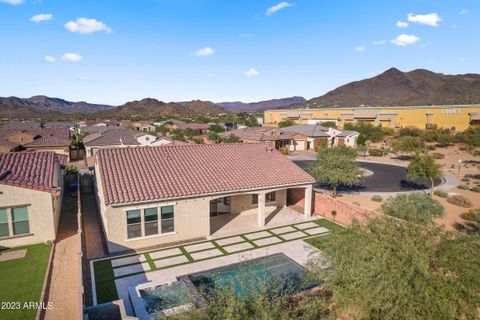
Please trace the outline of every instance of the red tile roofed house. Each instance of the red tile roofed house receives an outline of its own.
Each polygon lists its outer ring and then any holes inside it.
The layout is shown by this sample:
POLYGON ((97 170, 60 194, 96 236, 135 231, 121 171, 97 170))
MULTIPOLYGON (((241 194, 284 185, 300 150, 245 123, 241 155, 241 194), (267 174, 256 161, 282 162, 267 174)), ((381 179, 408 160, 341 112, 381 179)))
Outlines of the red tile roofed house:
POLYGON ((20 152, 0 154, 0 247, 10 247, 55 240, 61 207, 62 189, 63 181, 61 168, 58 155, 53 152, 20 152))
POLYGON ((279 150, 285 147, 289 149, 289 151, 304 150, 303 145, 305 141, 306 144, 306 136, 291 132, 283 132, 275 127, 244 127, 246 128, 236 129, 224 132, 220 134, 223 137, 227 137, 230 135, 238 136, 243 143, 267 143, 276 149, 279 150))
POLYGON ((242 214, 255 213, 259 228, 263 227, 267 216, 278 208, 287 205, 287 188, 305 188, 305 215, 309 218, 311 211, 312 184, 316 181, 311 176, 270 146, 263 144, 216 144, 214 145, 191 145, 103 149, 98 151, 95 165, 97 196, 110 252, 115 252, 152 246, 209 236, 211 232, 211 218, 220 214, 242 214))
POLYGON ((5 128, 0 130, 0 139, 9 141, 21 145, 29 151, 53 151, 59 154, 68 155, 68 152, 71 139, 69 128, 39 128, 25 129, 5 128))

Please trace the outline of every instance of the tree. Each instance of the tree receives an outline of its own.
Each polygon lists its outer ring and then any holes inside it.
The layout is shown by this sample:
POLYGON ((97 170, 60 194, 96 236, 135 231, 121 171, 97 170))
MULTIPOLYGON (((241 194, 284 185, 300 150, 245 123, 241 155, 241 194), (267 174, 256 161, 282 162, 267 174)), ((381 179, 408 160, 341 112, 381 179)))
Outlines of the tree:
POLYGON ((411 181, 417 180, 421 178, 426 178, 430 180, 431 184, 431 195, 433 198, 434 190, 434 179, 442 178, 441 165, 437 164, 434 158, 429 154, 424 154, 416 153, 412 159, 411 159, 407 169, 407 179, 411 181))
POLYGON ((367 140, 374 142, 379 142, 383 140, 385 135, 383 129, 368 122, 364 121, 359 121, 355 123, 347 123, 344 125, 344 129, 347 130, 352 130, 356 131, 365 136, 367 140))
POLYGON ((226 143, 236 143, 240 141, 240 138, 239 137, 232 134, 228 135, 228 136, 223 138, 223 142, 226 143))
POLYGON ((424 150, 425 148, 425 144, 422 138, 418 137, 407 136, 403 136, 394 140, 393 145, 392 143, 392 148, 395 153, 409 153, 420 152, 424 150))
POLYGON ((367 139, 367 138, 364 134, 360 134, 357 139, 357 145, 364 146, 365 146, 367 139))
POLYGON ((186 128, 184 131, 184 135, 189 138, 191 138, 199 133, 198 132, 198 131, 194 129, 190 128, 186 128))
POLYGON ((218 133, 211 131, 213 132, 209 132, 207 137, 208 139, 209 140, 213 142, 218 143, 221 141, 221 138, 218 133))
POLYGON ((278 123, 278 127, 281 128, 288 127, 296 124, 295 123, 293 120, 287 119, 285 120, 283 120, 278 123))
POLYGON ((163 135, 164 135, 169 132, 170 132, 170 129, 164 125, 160 125, 162 126, 156 126, 155 130, 156 130, 157 134, 158 132, 161 133, 163 135))
POLYGON ((319 148, 316 159, 310 168, 310 171, 317 180, 330 186, 332 196, 336 196, 337 186, 341 185, 352 186, 358 183, 361 172, 359 165, 356 163, 355 159, 357 154, 356 150, 343 146, 330 148, 319 148))
POLYGON ((215 132, 219 133, 220 132, 224 132, 225 130, 226 129, 222 126, 216 123, 211 125, 210 125, 208 130, 211 132, 215 132))
POLYGON ((335 121, 325 121, 320 123, 321 126, 335 128, 336 130, 337 126, 337 125, 335 121))
POLYGON ((433 221, 433 218, 444 216, 445 212, 444 207, 436 200, 427 194, 423 193, 412 193, 410 194, 400 194, 394 197, 390 197, 385 200, 381 206, 383 213, 395 217, 415 223, 422 224, 427 224, 433 221))
POLYGON ((351 228, 333 233, 323 241, 322 250, 333 272, 324 272, 325 289, 332 292, 337 313, 348 319, 473 319, 478 318, 480 283, 480 260, 478 254, 480 247, 480 237, 447 232, 439 227, 427 228, 423 226, 385 217, 368 220, 365 225, 354 223, 351 228))
POLYGON ((181 141, 185 140, 183 130, 179 129, 174 129, 170 131, 170 136, 173 140, 177 140, 181 141))

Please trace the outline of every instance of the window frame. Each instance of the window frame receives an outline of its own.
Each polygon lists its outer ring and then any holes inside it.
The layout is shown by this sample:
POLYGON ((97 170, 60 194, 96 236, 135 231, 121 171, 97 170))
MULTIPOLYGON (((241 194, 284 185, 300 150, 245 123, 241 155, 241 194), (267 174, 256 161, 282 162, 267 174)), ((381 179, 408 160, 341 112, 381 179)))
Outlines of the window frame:
POLYGON ((175 209, 176 203, 167 203, 159 205, 142 206, 131 208, 124 208, 125 222, 125 241, 129 242, 130 241, 139 240, 174 234, 176 233, 175 228, 175 209), (132 211, 140 211, 140 222, 134 224, 140 224, 140 235, 136 237, 129 237, 128 232, 128 226, 133 224, 129 224, 128 225, 127 214, 132 211), (172 210, 172 218, 163 219, 169 222, 171 221, 171 225, 172 231, 162 232, 163 228, 162 225, 162 207, 169 207, 170 205, 173 209, 172 210), (149 209, 156 209, 157 214, 156 215, 157 219, 153 220, 147 221, 145 213, 149 209), (154 224, 156 221, 157 227, 157 233, 146 234, 147 227, 146 229, 147 224, 154 224))
POLYGON ((276 202, 276 191, 271 191, 273 192, 269 192, 265 194, 265 200, 267 203, 276 202))

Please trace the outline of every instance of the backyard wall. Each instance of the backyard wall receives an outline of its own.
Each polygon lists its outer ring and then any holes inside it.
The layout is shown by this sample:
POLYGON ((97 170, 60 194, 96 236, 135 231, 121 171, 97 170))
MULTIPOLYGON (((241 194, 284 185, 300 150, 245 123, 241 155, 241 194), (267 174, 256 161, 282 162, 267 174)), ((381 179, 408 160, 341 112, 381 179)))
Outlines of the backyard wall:
MULTIPOLYGON (((374 210, 366 209, 348 202, 343 201, 337 198, 333 198, 327 195, 314 191, 313 190, 312 203, 312 210, 313 215, 322 216, 330 220, 334 220, 344 225, 350 225, 355 220, 360 222, 364 221, 368 217, 376 216, 377 214, 374 210), (335 217, 333 217, 332 213, 334 209, 337 213, 335 217)), ((300 188, 288 189, 288 205, 303 209, 304 207, 304 189, 300 188)))

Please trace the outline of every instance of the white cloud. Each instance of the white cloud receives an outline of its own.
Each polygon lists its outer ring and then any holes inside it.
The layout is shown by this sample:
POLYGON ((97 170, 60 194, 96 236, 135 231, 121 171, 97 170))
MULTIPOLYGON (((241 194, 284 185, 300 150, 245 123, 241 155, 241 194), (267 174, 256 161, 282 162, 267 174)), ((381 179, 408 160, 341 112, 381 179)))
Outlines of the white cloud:
POLYGON ((83 57, 75 53, 66 53, 60 58, 64 61, 71 62, 77 62, 82 60, 83 58, 83 57))
POLYGON ((0 0, 0 2, 12 5, 18 5, 23 3, 25 1, 23 0, 0 0))
POLYGON ((377 45, 382 45, 386 44, 387 41, 385 40, 377 40, 372 42, 374 43, 372 44, 377 45))
POLYGON ((277 4, 267 9, 266 13, 264 13, 268 16, 269 16, 278 11, 285 8, 291 7, 294 5, 290 3, 285 1, 277 4))
POLYGON ((366 48, 365 46, 357 46, 356 48, 355 46, 355 51, 360 52, 358 53, 362 53, 365 52, 366 48))
POLYGON ((415 35, 401 34, 394 39, 390 41, 393 44, 399 46, 405 46, 413 44, 419 41, 421 39, 415 35))
POLYGON ((396 26, 400 28, 404 28, 408 27, 408 22, 401 21, 397 21, 396 24, 396 26))
POLYGON ((415 15, 409 12, 408 17, 408 21, 421 24, 435 27, 439 26, 439 22, 443 20, 441 18, 437 13, 433 13, 421 15, 415 15))
POLYGON ((460 15, 464 15, 469 13, 469 10, 465 9, 462 9, 459 13, 460 15))
POLYGON ((46 14, 42 13, 31 17, 30 20, 31 22, 35 22, 37 23, 42 22, 46 22, 52 19, 53 17, 53 15, 51 14, 46 14))
POLYGON ((48 63, 52 63, 56 62, 56 58, 52 56, 48 55, 46 55, 43 60, 43 61, 48 63))
POLYGON ((70 21, 65 24, 65 28, 71 32, 77 32, 83 34, 88 34, 96 32, 103 31, 107 33, 111 33, 112 29, 102 22, 95 19, 83 18, 78 18, 74 21, 70 21))
POLYGON ((206 47, 199 49, 191 54, 195 55, 193 56, 202 57, 209 56, 214 54, 215 52, 215 50, 213 48, 209 47, 206 47))
POLYGON ((259 76, 260 74, 260 72, 254 68, 250 68, 250 69, 244 72, 244 75, 248 77, 259 76))

